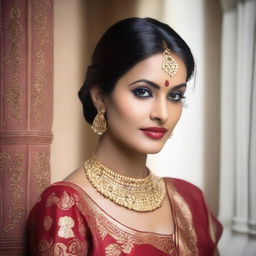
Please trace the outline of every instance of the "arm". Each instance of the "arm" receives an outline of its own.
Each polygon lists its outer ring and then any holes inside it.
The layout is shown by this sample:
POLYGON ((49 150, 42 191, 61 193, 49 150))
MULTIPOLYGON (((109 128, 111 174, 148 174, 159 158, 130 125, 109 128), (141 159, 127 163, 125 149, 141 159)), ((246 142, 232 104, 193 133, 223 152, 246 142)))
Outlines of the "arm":
POLYGON ((88 230, 85 217, 81 214, 76 204, 77 203, 73 196, 73 193, 64 187, 56 187, 52 186, 43 193, 41 201, 35 205, 30 214, 28 224, 29 238, 29 244, 31 255, 63 255, 87 255, 88 251, 88 230))

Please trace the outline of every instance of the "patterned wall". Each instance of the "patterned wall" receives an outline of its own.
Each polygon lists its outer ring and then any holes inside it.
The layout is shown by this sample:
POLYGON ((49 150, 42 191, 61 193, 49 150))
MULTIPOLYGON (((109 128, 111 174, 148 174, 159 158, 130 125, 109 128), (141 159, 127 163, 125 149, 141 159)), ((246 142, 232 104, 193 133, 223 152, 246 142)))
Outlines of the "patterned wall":
POLYGON ((0 255, 24 255, 24 244, 26 220, 30 210, 42 191, 50 182, 50 168, 49 164, 50 152, 50 146, 52 139, 53 85, 53 0, 1 0, 0 5, 0 109, 0 255))

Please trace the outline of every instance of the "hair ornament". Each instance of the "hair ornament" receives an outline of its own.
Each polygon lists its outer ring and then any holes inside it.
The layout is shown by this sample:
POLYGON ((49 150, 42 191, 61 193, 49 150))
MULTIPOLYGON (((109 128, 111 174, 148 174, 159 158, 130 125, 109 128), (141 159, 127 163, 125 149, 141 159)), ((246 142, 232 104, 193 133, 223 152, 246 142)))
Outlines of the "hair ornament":
POLYGON ((177 73, 179 66, 177 62, 175 60, 171 55, 171 51, 170 50, 167 46, 165 42, 163 40, 163 44, 164 50, 163 55, 162 68, 166 74, 167 73, 169 76, 173 77, 177 73))

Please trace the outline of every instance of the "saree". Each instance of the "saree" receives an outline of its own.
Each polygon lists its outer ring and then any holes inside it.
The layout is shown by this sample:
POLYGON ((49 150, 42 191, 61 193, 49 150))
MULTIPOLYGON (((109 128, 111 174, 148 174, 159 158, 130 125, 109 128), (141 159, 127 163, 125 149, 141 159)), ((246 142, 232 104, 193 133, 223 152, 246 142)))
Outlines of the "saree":
POLYGON ((171 178, 164 178, 168 192, 169 200, 171 204, 175 229, 174 233, 170 235, 159 234, 152 232, 139 231, 124 225, 113 218, 106 212, 83 190, 78 186, 69 182, 57 182, 48 187, 43 193, 40 199, 33 208, 30 213, 28 220, 28 238, 30 255, 51 256, 51 255, 66 256, 72 256, 76 255, 81 256, 125 256, 129 255, 134 256, 176 256, 180 255, 207 256, 213 255, 222 232, 222 227, 218 220, 211 213, 207 207, 201 190, 195 186, 185 181, 171 178))

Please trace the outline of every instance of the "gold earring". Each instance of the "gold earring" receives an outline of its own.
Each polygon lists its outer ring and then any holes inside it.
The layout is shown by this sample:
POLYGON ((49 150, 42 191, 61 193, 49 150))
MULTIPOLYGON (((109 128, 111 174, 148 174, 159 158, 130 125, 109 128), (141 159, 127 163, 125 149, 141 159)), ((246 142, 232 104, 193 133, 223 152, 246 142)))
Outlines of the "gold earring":
POLYGON ((94 132, 99 135, 102 135, 107 129, 107 124, 104 116, 105 112, 104 106, 103 108, 102 106, 96 111, 98 112, 94 119, 92 124, 91 127, 94 132))

